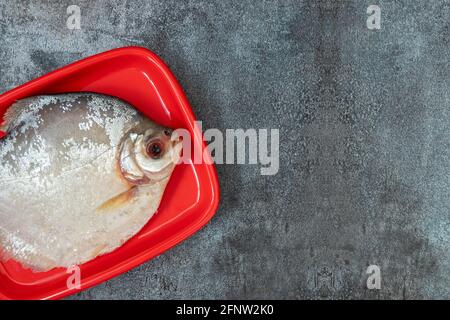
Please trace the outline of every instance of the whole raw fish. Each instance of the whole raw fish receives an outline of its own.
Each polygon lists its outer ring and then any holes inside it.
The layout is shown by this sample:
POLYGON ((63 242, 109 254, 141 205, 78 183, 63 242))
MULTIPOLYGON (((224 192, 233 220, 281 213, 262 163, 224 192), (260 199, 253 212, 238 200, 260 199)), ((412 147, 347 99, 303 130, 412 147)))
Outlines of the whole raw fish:
POLYGON ((3 129, 7 134, 0 142, 0 248, 3 260, 12 258, 35 271, 44 271, 57 267, 66 267, 83 263, 117 248, 140 230, 157 210, 167 183, 180 156, 181 143, 172 130, 159 126, 119 99, 103 95, 87 93, 79 93, 50 96, 37 96, 18 101, 7 110, 3 129))

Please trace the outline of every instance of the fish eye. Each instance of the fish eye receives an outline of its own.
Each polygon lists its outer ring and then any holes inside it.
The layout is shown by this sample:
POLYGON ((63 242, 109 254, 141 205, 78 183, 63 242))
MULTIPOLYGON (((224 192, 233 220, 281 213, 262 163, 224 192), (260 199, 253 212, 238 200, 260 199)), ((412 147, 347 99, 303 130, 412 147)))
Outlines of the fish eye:
POLYGON ((164 150, 164 146, 162 142, 158 140, 154 141, 152 141, 147 144, 146 151, 147 155, 153 159, 160 159, 163 154, 164 150))

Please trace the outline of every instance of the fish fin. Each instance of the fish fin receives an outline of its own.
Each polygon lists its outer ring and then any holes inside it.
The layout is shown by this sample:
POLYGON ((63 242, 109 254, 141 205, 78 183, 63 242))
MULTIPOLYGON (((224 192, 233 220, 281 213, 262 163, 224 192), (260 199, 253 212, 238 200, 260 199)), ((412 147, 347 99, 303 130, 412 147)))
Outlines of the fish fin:
POLYGON ((91 259, 93 259, 100 255, 101 254, 103 250, 107 248, 107 245, 106 244, 103 244, 99 245, 95 248, 94 249, 92 253, 91 254, 91 259))
POLYGON ((6 132, 10 129, 10 125, 17 119, 23 110, 20 108, 20 104, 19 102, 15 102, 8 108, 3 116, 3 120, 0 127, 0 131, 6 132))
POLYGON ((118 208, 132 200, 135 196, 137 192, 137 187, 133 187, 128 190, 108 200, 98 207, 96 210, 97 213, 106 213, 113 210, 114 209, 118 208))

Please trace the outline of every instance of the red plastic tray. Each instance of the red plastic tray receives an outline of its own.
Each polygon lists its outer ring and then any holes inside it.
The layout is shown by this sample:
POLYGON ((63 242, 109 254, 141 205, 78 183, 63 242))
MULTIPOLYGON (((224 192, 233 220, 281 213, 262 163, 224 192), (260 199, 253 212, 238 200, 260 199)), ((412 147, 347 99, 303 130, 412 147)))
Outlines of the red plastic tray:
MULTIPOLYGON (((0 265, 0 299, 57 299, 91 287, 127 271, 160 254, 184 240, 197 231, 211 219, 217 209, 219 200, 219 188, 217 175, 214 164, 196 164, 190 163, 177 166, 168 185, 158 211, 145 227, 124 245, 111 253, 97 258, 81 266, 81 290, 68 289, 66 284, 68 276, 65 269, 60 268, 43 273, 34 273, 12 260, 0 265)), ((0 96, 0 116, 15 100, 34 95, 84 91, 102 93, 118 97, 130 103, 151 119, 163 125, 174 128, 184 128, 190 131, 194 148, 205 148, 201 133, 195 122, 195 117, 187 100, 178 82, 163 61, 147 49, 136 47, 126 47, 95 55, 52 72, 5 93, 0 96)))

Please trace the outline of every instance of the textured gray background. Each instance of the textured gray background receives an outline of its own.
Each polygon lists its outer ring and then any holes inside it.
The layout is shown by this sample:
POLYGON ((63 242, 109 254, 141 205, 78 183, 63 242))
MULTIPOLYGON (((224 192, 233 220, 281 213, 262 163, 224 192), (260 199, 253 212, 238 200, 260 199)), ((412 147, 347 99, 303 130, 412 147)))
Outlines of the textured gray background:
POLYGON ((163 255, 119 277, 76 295, 74 299, 216 298, 450 298, 450 218, 449 129, 450 7, 447 1, 246 1, 63 1, 61 5, 46 1, 23 1, 18 4, 3 0, 0 4, 0 90, 4 91, 80 58, 121 46, 138 45, 151 49, 165 60, 183 86, 196 114, 206 128, 280 128, 281 166, 278 176, 261 177, 257 166, 218 166, 222 195, 220 208, 210 223, 194 236, 163 255), (366 28, 366 9, 369 4, 380 4, 382 11, 382 30, 372 32, 366 28), (365 288, 366 269, 369 264, 378 264, 382 271, 382 290, 370 291, 365 288), (80 5, 82 12, 82 31, 71 31, 66 28, 66 7, 74 3, 80 5))

